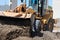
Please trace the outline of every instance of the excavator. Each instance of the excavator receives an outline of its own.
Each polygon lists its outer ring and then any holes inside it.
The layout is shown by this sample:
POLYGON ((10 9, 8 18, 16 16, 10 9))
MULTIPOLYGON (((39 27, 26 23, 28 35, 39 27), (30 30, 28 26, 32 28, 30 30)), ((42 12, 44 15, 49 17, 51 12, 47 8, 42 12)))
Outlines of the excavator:
MULTIPOLYGON (((15 21, 19 21, 15 23, 17 24, 18 22, 19 24, 19 26, 25 26, 31 28, 29 29, 30 31, 31 36, 32 35, 37 32, 37 33, 41 31, 41 30, 45 31, 49 31, 52 32, 53 30, 54 25, 54 21, 52 17, 53 17, 53 13, 52 9, 47 9, 47 4, 45 2, 48 0, 29 0, 29 5, 30 6, 26 7, 28 4, 27 5, 25 1, 25 4, 23 1, 25 0, 22 0, 20 1, 24 4, 22 4, 14 9, 15 10, 9 10, 0 12, 0 19, 4 20, 3 19, 6 21, 12 21, 10 20, 15 21)), ((13 23, 14 25, 16 24, 14 23, 13 23)))

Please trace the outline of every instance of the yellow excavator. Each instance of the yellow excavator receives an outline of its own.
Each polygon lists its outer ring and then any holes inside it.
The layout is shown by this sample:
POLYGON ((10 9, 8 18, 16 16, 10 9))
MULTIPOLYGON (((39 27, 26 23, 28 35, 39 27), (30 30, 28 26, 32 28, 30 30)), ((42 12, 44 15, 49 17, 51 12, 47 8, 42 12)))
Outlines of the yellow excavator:
MULTIPOLYGON (((48 0, 29 0, 30 3, 28 7, 25 6, 29 4, 24 3, 17 7, 13 10, 9 10, 8 12, 8 10, 3 12, 4 11, 0 12, 0 19, 4 20, 3 19, 6 21, 12 21, 10 20, 15 21, 19 21, 15 23, 17 24, 18 22, 19 24, 19 26, 24 26, 28 27, 29 25, 30 29, 29 28, 30 32, 31 36, 32 35, 37 32, 37 33, 41 31, 41 30, 46 31, 51 31, 52 32, 54 25, 53 26, 54 22, 54 21, 52 17, 53 17, 53 11, 49 9, 47 9, 47 6, 46 1, 48 0)), ((23 2, 23 0, 20 1, 23 2)), ((15 24, 14 22, 13 24, 15 24)))

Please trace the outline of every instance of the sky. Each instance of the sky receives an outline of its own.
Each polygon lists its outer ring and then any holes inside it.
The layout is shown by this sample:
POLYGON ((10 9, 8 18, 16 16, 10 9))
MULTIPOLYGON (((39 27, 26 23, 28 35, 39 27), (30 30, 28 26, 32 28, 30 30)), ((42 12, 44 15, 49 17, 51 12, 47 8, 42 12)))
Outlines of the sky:
POLYGON ((48 0, 48 5, 51 6, 52 6, 52 0, 48 0))
MULTIPOLYGON (((9 0, 2 0, 4 1, 0 0, 0 5, 4 5, 9 3, 9 0)), ((48 5, 52 6, 52 0, 48 0, 48 5)), ((17 1, 19 1, 18 3, 19 5, 20 0, 17 1)))
POLYGON ((9 0, 0 0, 0 5, 4 5, 9 3, 9 0))

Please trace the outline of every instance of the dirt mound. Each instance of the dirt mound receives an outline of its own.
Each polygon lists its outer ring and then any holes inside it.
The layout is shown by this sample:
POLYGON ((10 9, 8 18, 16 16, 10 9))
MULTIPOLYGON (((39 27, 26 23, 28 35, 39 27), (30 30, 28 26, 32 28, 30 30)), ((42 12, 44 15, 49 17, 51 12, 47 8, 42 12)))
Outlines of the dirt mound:
POLYGON ((42 34, 43 32, 43 36, 41 37, 36 36, 32 38, 28 37, 23 37, 19 36, 19 37, 12 40, 60 40, 56 35, 57 34, 47 31, 43 31, 42 34))
POLYGON ((16 28, 12 27, 14 28, 4 27, 6 28, 2 28, 0 32, 0 40, 10 40, 15 38, 21 35, 23 31, 21 28, 16 28))
POLYGON ((56 35, 60 40, 60 32, 57 32, 56 35))
POLYGON ((47 31, 42 32, 45 34, 43 36, 44 40, 59 40, 59 39, 56 35, 55 33, 47 31))
POLYGON ((15 25, 9 25, 1 23, 0 24, 0 40, 11 40, 20 36, 29 36, 29 27, 22 26, 22 27, 15 25))
MULTIPOLYGON (((48 31, 41 31, 43 33, 43 36, 42 37, 38 37, 38 36, 34 37, 33 38, 29 37, 31 35, 29 34, 29 30, 30 29, 29 26, 28 27, 25 27, 25 26, 18 26, 18 25, 4 24, 3 20, 2 22, 0 21, 1 23, 0 23, 0 40, 60 40, 60 33, 53 33, 48 31), (2 22, 3 22, 3 23, 2 22)), ((20 24, 20 23, 19 23, 20 24)))
POLYGON ((14 40, 32 40, 32 38, 28 37, 20 37, 13 39, 14 40))

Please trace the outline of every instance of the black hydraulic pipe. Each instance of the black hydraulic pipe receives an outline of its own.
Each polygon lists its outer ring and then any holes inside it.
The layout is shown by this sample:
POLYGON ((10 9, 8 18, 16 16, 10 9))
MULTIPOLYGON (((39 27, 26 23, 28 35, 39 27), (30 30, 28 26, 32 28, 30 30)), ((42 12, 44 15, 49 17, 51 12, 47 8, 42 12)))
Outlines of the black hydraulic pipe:
POLYGON ((44 6, 44 0, 41 0, 41 16, 43 16, 43 12, 44 6))
POLYGON ((42 15, 43 17, 43 13, 44 5, 44 0, 39 0, 38 1, 38 11, 41 17, 42 15), (39 7, 40 3, 39 5, 39 1, 41 2, 41 7, 39 7))
POLYGON ((23 0, 20 1, 23 2, 23 0))

